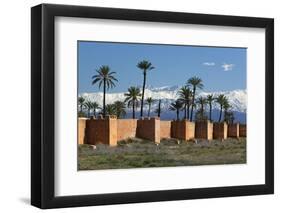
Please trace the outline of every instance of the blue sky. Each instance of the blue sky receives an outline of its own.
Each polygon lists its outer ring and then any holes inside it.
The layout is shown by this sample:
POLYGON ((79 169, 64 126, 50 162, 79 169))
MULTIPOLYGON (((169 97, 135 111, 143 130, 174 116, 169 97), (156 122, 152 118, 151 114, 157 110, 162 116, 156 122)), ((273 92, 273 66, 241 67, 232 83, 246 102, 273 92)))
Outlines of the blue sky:
POLYGON ((97 85, 92 86, 91 81, 96 69, 103 65, 108 65, 112 71, 115 71, 118 82, 115 88, 108 92, 126 92, 128 87, 142 85, 143 78, 142 71, 136 66, 139 61, 144 60, 149 60, 155 68, 148 73, 147 84, 156 87, 167 86, 184 85, 188 79, 193 76, 198 76, 203 80, 204 86, 204 91, 222 91, 238 89, 246 89, 246 59, 247 49, 243 48, 227 48, 191 46, 143 44, 125 43, 95 42, 78 41, 78 61, 79 93, 84 92, 95 92, 100 91, 97 85))

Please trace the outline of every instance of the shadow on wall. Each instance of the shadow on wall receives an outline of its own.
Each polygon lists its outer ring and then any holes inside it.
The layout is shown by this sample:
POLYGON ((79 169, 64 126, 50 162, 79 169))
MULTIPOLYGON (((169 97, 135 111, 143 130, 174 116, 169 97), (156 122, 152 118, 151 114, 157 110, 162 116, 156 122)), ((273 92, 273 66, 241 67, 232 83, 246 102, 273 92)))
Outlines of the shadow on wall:
POLYGON ((214 139, 225 139, 228 137, 232 137, 236 138, 241 137, 246 137, 246 126, 238 123, 234 124, 226 124, 225 122, 217 123, 213 123, 209 121, 205 121, 191 122, 187 120, 175 121, 161 121, 158 117, 139 119, 118 119, 114 116, 107 116, 104 118, 93 119, 81 118, 78 119, 78 144, 90 144, 94 145, 100 143, 112 146, 116 146, 118 141, 133 137, 141 138, 153 141, 158 144, 162 138, 175 138, 185 140, 195 139, 194 138, 211 140, 214 139))

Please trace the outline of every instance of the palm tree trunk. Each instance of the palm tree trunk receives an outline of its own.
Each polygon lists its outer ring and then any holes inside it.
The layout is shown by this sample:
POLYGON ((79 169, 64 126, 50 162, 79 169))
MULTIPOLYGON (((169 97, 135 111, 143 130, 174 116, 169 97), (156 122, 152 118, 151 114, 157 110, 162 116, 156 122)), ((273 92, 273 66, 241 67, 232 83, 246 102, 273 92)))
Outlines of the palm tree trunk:
POLYGON ((151 105, 149 103, 148 116, 149 118, 150 116, 150 111, 151 105))
POLYGON ((133 119, 135 119, 135 101, 133 101, 133 119))
POLYGON ((222 107, 221 105, 219 118, 218 122, 222 121, 221 120, 222 112, 222 107))
POLYGON ((96 119, 96 109, 94 107, 94 116, 96 119))
POLYGON ((177 116, 177 120, 179 120, 179 110, 176 111, 177 116))
POLYGON ((90 118, 90 109, 88 109, 88 118, 90 118))
POLYGON ((190 108, 190 104, 188 102, 187 107, 187 118, 189 121, 189 114, 190 108))
POLYGON ((187 119, 187 104, 185 104, 185 108, 184 106, 185 112, 184 119, 187 119))
POLYGON ((160 119, 161 109, 161 100, 159 98, 158 111, 158 116, 160 119))
POLYGON ((211 122, 212 120, 212 105, 210 103, 209 107, 210 106, 209 118, 211 122))
POLYGON ((104 118, 106 114, 105 107, 105 101, 106 87, 106 82, 104 78, 103 83, 103 114, 104 118))
POLYGON ((228 111, 224 110, 224 120, 225 120, 227 112, 228 111))
POLYGON ((144 70, 143 73, 144 77, 143 82, 142 95, 141 104, 141 108, 140 117, 143 117, 143 108, 144 96, 146 81, 146 70, 144 70))
POLYGON ((191 112, 190 119, 192 122, 193 118, 193 110, 195 99, 195 97, 196 87, 193 87, 193 92, 192 101, 191 112))

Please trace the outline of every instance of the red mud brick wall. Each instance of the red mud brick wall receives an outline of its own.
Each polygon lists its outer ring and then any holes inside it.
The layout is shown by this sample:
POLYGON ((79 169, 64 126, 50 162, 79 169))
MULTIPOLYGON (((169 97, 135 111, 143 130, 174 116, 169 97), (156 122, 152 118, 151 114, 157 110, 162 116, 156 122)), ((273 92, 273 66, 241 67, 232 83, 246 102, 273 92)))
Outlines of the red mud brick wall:
POLYGON ((208 140, 212 140, 213 138, 213 123, 212 123, 208 121, 208 123, 207 128, 208 126, 207 138, 208 140))
POLYGON ((106 144, 112 146, 118 145, 117 144, 117 119, 115 118, 107 118, 103 119, 93 119, 87 120, 86 125, 86 139, 88 144, 92 144, 93 145, 101 143, 102 144, 106 144))
POLYGON ((213 138, 213 123, 212 123, 209 121, 199 121, 195 123, 195 138, 202 139, 212 140, 213 138))
POLYGON ((87 118, 78 118, 78 144, 86 144, 86 139, 85 135, 86 129, 86 124, 87 118))
POLYGON ((239 123, 235 123, 233 124, 228 124, 228 137, 232 137, 237 138, 239 137, 239 123))
POLYGON ((186 140, 193 139, 195 135, 195 124, 192 122, 187 121, 183 120, 184 121, 173 121, 172 124, 172 137, 175 138, 186 140))
POLYGON ((195 123, 193 122, 185 121, 185 128, 186 140, 193 139, 195 138, 195 123))
POLYGON ((171 138, 171 121, 160 121, 160 138, 171 138))
POLYGON ((155 137, 154 140, 156 143, 160 143, 160 138, 161 140, 160 135, 160 118, 158 117, 153 118, 151 119, 154 120, 155 125, 154 123, 155 132, 154 135, 155 133, 155 137))
POLYGON ((151 119, 146 118, 145 119, 137 121, 137 129, 136 136, 140 138, 147 139, 153 141, 157 143, 160 143, 160 122, 159 118, 149 118, 151 119))
POLYGON ((117 119, 115 118, 109 118, 108 121, 109 121, 108 125, 109 131, 109 142, 108 142, 110 146, 116 146, 117 144, 117 119))
POLYGON ((118 119, 117 122, 117 141, 123 140, 129 138, 135 137, 136 135, 137 124, 137 120, 135 119, 118 119))
POLYGON ((104 119, 91 119, 86 121, 86 131, 87 143, 93 145, 100 143, 104 144, 108 144, 108 136, 107 138, 108 132, 108 128, 107 121, 104 119))
POLYGON ((221 123, 215 122, 217 123, 213 123, 213 138, 216 139, 226 139, 227 137, 227 133, 228 129, 227 131, 228 126, 227 126, 226 122, 219 122, 221 123))
POLYGON ((239 137, 246 137, 247 133, 247 129, 245 124, 240 124, 239 129, 239 137))
POLYGON ((184 126, 182 122, 180 121, 172 121, 172 138, 185 139, 184 132, 184 126))

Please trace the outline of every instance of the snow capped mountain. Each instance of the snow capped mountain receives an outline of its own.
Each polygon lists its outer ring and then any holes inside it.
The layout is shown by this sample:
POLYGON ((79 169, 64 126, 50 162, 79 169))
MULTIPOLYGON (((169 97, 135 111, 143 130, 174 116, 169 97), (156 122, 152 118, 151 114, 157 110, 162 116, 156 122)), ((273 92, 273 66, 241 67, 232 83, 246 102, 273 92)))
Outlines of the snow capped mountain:
MULTIPOLYGON (((161 99, 161 105, 163 110, 167 110, 170 104, 178 98, 178 90, 181 88, 178 86, 166 86, 155 88, 148 86, 145 91, 145 98, 150 97, 156 100, 161 99)), ((214 94, 215 96, 223 94, 227 97, 232 107, 231 110, 238 112, 246 113, 247 105, 247 94, 246 90, 235 90, 231 91, 220 91, 214 92, 198 91, 196 97, 202 96, 205 97, 209 94, 214 94)), ((82 93, 78 95, 85 98, 86 100, 95 101, 102 105, 103 96, 103 92, 98 92, 94 93, 82 93)), ((106 104, 110 104, 118 100, 121 101, 125 99, 124 94, 126 91, 118 93, 106 93, 106 104)), ((155 101, 155 102, 152 106, 152 111, 157 108, 159 102, 155 101)), ((216 104, 212 108, 217 109, 220 107, 216 104)), ((145 104, 144 109, 146 110, 147 106, 145 104)))
MULTIPOLYGON (((246 113, 247 107, 247 94, 246 90, 232 90, 234 91, 229 91, 211 92, 202 92, 198 95, 204 96, 204 97, 208 95, 209 94, 213 94, 215 97, 221 94, 225 95, 228 99, 231 106, 231 110, 241 112, 246 113)), ((215 105, 215 108, 218 108, 218 105, 215 105)))

